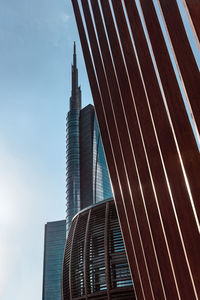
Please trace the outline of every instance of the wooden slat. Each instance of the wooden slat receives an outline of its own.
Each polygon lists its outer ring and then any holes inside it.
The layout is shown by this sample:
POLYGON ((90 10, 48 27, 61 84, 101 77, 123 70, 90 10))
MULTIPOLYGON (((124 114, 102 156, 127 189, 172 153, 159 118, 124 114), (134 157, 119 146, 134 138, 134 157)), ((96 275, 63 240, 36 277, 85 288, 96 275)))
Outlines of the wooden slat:
POLYGON ((198 0, 182 0, 184 6, 186 10, 189 15, 190 23, 191 21, 191 26, 194 32, 195 37, 197 42, 198 47, 199 45, 199 51, 200 49, 200 18, 199 20, 200 12, 200 1, 198 0))
POLYGON ((90 209, 88 214, 86 228, 85 234, 84 247, 84 281, 85 295, 85 299, 88 300, 88 289, 89 291, 87 276, 87 272, 88 258, 87 254, 88 248, 88 244, 87 242, 88 238, 88 234, 90 222, 91 214, 91 209, 90 209))
MULTIPOLYGON (((194 118, 195 118, 197 127, 200 134, 200 73, 192 52, 182 21, 176 1, 170 0, 159 0, 160 5, 168 30, 170 36, 177 61, 186 91, 189 102, 191 106, 194 118)), ((196 192, 199 191, 199 182, 198 178, 193 174, 200 171, 197 167, 196 161, 192 165, 190 161, 186 171, 188 175, 188 179, 190 184, 191 191, 193 195, 195 205, 200 221, 200 210, 199 193, 196 192)), ((198 159, 199 162, 199 156, 198 159)))
POLYGON ((136 299, 133 285, 130 280, 130 273, 126 266, 128 266, 118 218, 113 200, 109 199, 108 201, 98 204, 80 212, 73 220, 72 225, 70 228, 69 237, 65 251, 64 262, 64 270, 65 275, 63 283, 65 292, 63 296, 63 300, 106 299, 113 299, 132 300, 136 299), (70 283, 72 286, 72 297, 70 297, 69 292, 70 287, 67 279, 69 278, 69 259, 70 255, 72 260, 71 270, 72 280, 70 283), (83 287, 83 255, 86 259, 86 267, 85 269, 87 280, 83 287), (108 272, 109 281, 113 280, 111 285, 106 282, 104 271, 108 272), (85 286, 88 285, 88 291, 86 294, 85 286), (108 257, 108 262, 105 261, 104 257, 108 257), (71 248, 72 240, 73 236, 73 244, 71 248), (121 285, 123 281, 124 286, 121 285))
MULTIPOLYGON (((165 111, 164 104, 157 80, 152 61, 150 55, 142 26, 135 4, 129 1, 125 1, 136 48, 138 55, 147 92, 149 99, 149 103, 158 137, 160 147, 168 175, 174 178, 176 185, 175 201, 179 202, 182 201, 182 197, 179 197, 178 190, 185 191, 185 197, 188 198, 185 188, 184 180, 178 157, 177 151, 168 119, 165 111), (178 176, 179 181, 175 180, 178 176)), ((181 241, 181 239, 174 213, 167 185, 162 182, 161 178, 163 175, 162 166, 158 157, 158 148, 152 146, 156 145, 155 138, 149 136, 151 123, 143 112, 146 108, 145 103, 141 101, 141 92, 138 97, 135 97, 141 121, 141 125, 143 129, 144 137, 146 131, 146 142, 145 142, 149 156, 149 161, 152 171, 153 178, 155 179, 155 187, 157 192, 160 209, 168 241, 169 249, 171 250, 173 265, 174 263, 176 277, 180 288, 180 294, 190 297, 194 297, 194 293, 188 268, 181 241), (180 273, 180 267, 184 269, 184 271, 180 273), (186 281, 187 285, 182 283, 186 281)), ((129 76, 133 84, 133 91, 134 89, 135 69, 131 62, 134 60, 134 53, 128 33, 128 29, 125 31, 123 26, 121 26, 120 21, 123 10, 119 1, 113 1, 113 5, 116 15, 116 19, 118 23, 118 27, 120 34, 129 72, 129 76)))
POLYGON ((107 292, 107 296, 108 300, 111 300, 110 293, 111 288, 110 277, 110 268, 109 251, 109 215, 110 203, 108 202, 106 203, 105 216, 105 220, 104 237, 104 247, 105 251, 104 255, 105 259, 105 272, 106 278, 107 292))
POLYGON ((73 228, 73 232, 71 240, 70 256, 69 265, 69 290, 70 300, 71 300, 73 296, 72 291, 72 262, 73 264, 72 259, 73 250, 72 252, 73 247, 74 239, 75 234, 77 225, 78 223, 79 217, 77 217, 77 220, 76 218, 75 223, 73 228))
MULTIPOLYGON (((174 280, 173 272, 172 271, 166 244, 163 233, 155 198, 150 176, 140 135, 138 129, 137 118, 134 111, 133 103, 133 99, 130 94, 130 88, 128 84, 129 77, 127 77, 125 69, 123 65, 123 60, 120 54, 119 46, 117 44, 117 38, 115 38, 114 29, 111 23, 111 15, 107 1, 102 1, 102 6, 104 14, 111 46, 116 70, 123 99, 125 106, 125 112, 136 157, 136 160, 140 178, 142 183, 143 193, 148 214, 149 221, 152 229, 156 226, 157 230, 152 230, 153 239, 157 254, 160 268, 164 285, 167 286, 167 283, 171 282, 172 290, 165 289, 165 294, 172 298, 178 297, 174 280), (118 48, 118 54, 116 53, 118 48)), ((146 99, 138 69, 135 58, 133 56, 130 60, 135 88, 133 92, 135 97, 138 97, 139 102, 143 104, 142 114, 144 119, 148 119, 149 115, 148 111, 144 109, 144 100, 146 103, 146 99)), ((150 124, 144 123, 142 124, 148 128, 147 141, 151 148, 155 139, 152 127, 151 120, 150 124), (150 140, 153 140, 151 145, 150 140)), ((137 182, 133 179, 130 183, 132 190, 134 202, 137 208, 137 201, 140 201, 135 193, 135 186, 137 186, 137 182)), ((119 27, 122 29, 124 35, 124 28, 125 24, 121 22, 119 27)), ((154 278, 154 274, 150 273, 150 277, 154 278)), ((144 222, 145 215, 140 222, 144 222)), ((127 170, 130 169, 128 165, 127 170)), ((112 3, 116 5, 116 2, 112 3)), ((128 156, 130 162, 130 157, 128 156)))
MULTIPOLYGON (((154 55, 156 60, 159 73, 162 83, 169 109, 171 119, 172 119, 173 126, 180 149, 181 155, 183 160, 183 164, 186 170, 187 175, 192 174, 189 183, 196 182, 199 173, 199 155, 194 138, 194 136, 185 110, 180 92, 172 66, 157 18, 154 7, 151 0, 141 0, 141 4, 152 46, 154 55)), ((199 286, 198 281, 200 269, 198 268, 200 256, 198 254, 200 250, 198 250, 200 245, 199 236, 199 231, 194 216, 191 203, 189 203, 181 190, 179 190, 181 201, 176 203, 176 209, 182 231, 183 237, 194 279, 196 280, 196 287, 199 291, 199 286)), ((177 187, 176 180, 170 177, 169 182, 172 190, 172 194, 177 193, 177 187)), ((200 186, 198 182, 198 188, 193 193, 196 197, 197 201, 196 205, 199 206, 199 190, 200 186)))
POLYGON ((200 106, 199 102, 200 92, 200 73, 197 65, 190 45, 187 37, 178 7, 176 1, 170 0, 158 0, 158 2, 162 12, 161 17, 166 23, 169 35, 171 39, 174 56, 177 60, 178 65, 180 72, 186 91, 193 113, 199 131, 200 133, 200 106))
POLYGON ((154 54, 156 60, 159 73, 165 94, 169 110, 177 140, 179 145, 182 158, 188 179, 192 192, 197 214, 200 221, 200 204, 199 200, 200 188, 199 182, 197 174, 200 174, 200 159, 199 154, 193 132, 189 122, 185 108, 179 88, 173 68, 171 62, 164 40, 159 24, 158 20, 153 4, 151 0, 143 1, 140 1, 143 11, 154 54))
MULTIPOLYGON (((103 142, 106 143, 106 147, 104 149, 107 160, 109 171, 111 178, 112 184, 114 191, 114 197, 119 214, 123 236, 127 238, 125 238, 125 244, 131 270, 131 274, 134 274, 134 283, 136 290, 137 297, 140 299, 145 299, 143 287, 144 283, 141 279, 137 261, 133 249, 132 239, 129 232, 129 226, 127 221, 125 212, 124 207, 124 200, 120 188, 117 171, 116 170, 114 158, 112 152, 112 148, 110 142, 110 137, 108 133, 106 121, 104 115, 104 108, 102 104, 102 100, 94 70, 87 41, 79 8, 77 0, 72 0, 75 15, 80 38, 81 42, 89 80, 93 97, 95 104, 95 108, 97 115, 98 121, 103 142)), ((143 258, 140 262, 140 268, 143 263, 143 258)))
MULTIPOLYGON (((130 38, 124 15, 122 6, 120 1, 112 1, 124 53, 130 80, 132 87, 141 123, 141 126, 151 169, 157 194, 160 209, 166 233, 169 241, 168 245, 175 257, 172 257, 173 262, 178 266, 182 266, 184 269, 184 274, 180 274, 179 270, 175 270, 176 276, 178 276, 179 283, 182 287, 181 291, 183 295, 187 295, 191 297, 194 293, 181 242, 169 193, 167 186, 162 164, 160 158, 159 150, 156 146, 157 142, 155 137, 153 134, 153 127, 147 103, 147 101, 144 96, 142 98, 142 91, 143 87, 140 87, 140 93, 136 93, 137 83, 140 79, 135 66, 136 62, 133 47, 130 38), (187 278, 190 288, 183 286, 182 281, 187 278), (179 245, 179 254, 177 251, 177 245, 179 245), (172 244, 174 239, 177 243, 172 244), (165 196, 163 200, 163 195, 165 196)), ((141 31, 137 34, 140 36, 140 44, 143 34, 143 47, 138 49, 138 56, 142 53, 143 61, 140 60, 143 68, 145 68, 143 74, 146 75, 147 84, 149 83, 147 90, 150 101, 150 105, 158 111, 156 122, 161 131, 159 136, 163 145, 163 150, 168 153, 173 150, 174 159, 173 164, 178 165, 177 162, 178 157, 170 127, 162 99, 157 82, 151 59, 148 50, 144 35, 140 24, 141 31), (166 135, 163 134, 165 128, 166 135)), ((159 261, 163 273, 166 273, 165 264, 165 259, 162 267, 162 261, 159 261)), ((136 32, 138 30, 139 22, 134 27, 136 32)), ((151 212, 152 207, 149 207, 149 211, 151 212)), ((136 19, 131 16, 131 20, 136 19)), ((159 243, 158 245, 158 252, 159 250, 159 243)), ((168 284, 168 279, 167 281, 166 287, 168 284)))
MULTIPOLYGON (((113 126, 117 120, 113 112, 112 102, 110 96, 104 71, 95 35, 87 2, 86 1, 82 1, 83 8, 86 18, 85 18, 87 26, 93 57, 94 62, 96 69, 99 84, 102 94, 102 99, 106 108, 105 112, 108 125, 108 130, 110 131, 113 147, 114 155, 117 160, 117 167, 119 171, 118 173, 121 189, 124 196, 125 202, 125 210, 128 217, 132 219, 132 222, 128 224, 132 233, 134 231, 133 239, 136 246, 137 243, 137 248, 136 248, 138 260, 139 261, 142 259, 141 254, 143 253, 143 249, 146 250, 148 246, 149 255, 148 259, 150 268, 156 272, 156 267, 155 254, 153 253, 153 249, 152 242, 150 238, 148 225, 146 219, 144 219, 144 223, 140 222, 140 234, 142 231, 146 238, 144 240, 146 244, 146 247, 140 248, 141 247, 140 237, 138 232, 137 221, 134 217, 135 213, 132 204, 132 195, 130 195, 128 185, 128 180, 124 163, 125 163, 127 168, 127 162, 129 159, 129 165, 131 169, 132 174, 136 176, 136 172, 134 168, 134 163, 131 152, 131 148, 127 130, 125 120, 121 115, 122 108, 117 98, 115 99, 120 107, 118 107, 120 115, 117 117, 121 116, 120 123, 121 128, 123 128, 123 131, 120 131, 120 138, 118 135, 117 127, 113 126), (121 147, 122 142, 126 147, 128 152, 129 150, 129 155, 125 156, 122 152, 121 147), (146 229, 142 230, 143 226, 146 229)), ((140 212, 139 217, 145 214, 144 208, 140 204, 140 212)), ((139 189, 134 189, 140 199, 142 204, 142 198, 139 189)), ((157 283, 156 287, 159 291, 160 286, 158 285, 159 277, 157 277, 157 283)), ((144 278, 145 276, 145 268, 141 273, 144 278)), ((142 270, 142 265, 138 267, 142 270)), ((110 72, 109 77, 112 76, 110 72)))
MULTIPOLYGON (((170 124, 166 111, 140 21, 133 2, 125 0, 126 7, 133 33, 138 41, 142 37, 141 44, 136 43, 136 48, 139 48, 139 59, 146 91, 145 92, 139 72, 120 1, 112 1, 121 39, 127 70, 125 67, 109 4, 107 0, 101 0, 102 9, 112 54, 111 58, 98 4, 95 0, 91 1, 101 52, 98 46, 87 0, 82 2, 92 52, 90 54, 77 1, 73 0, 73 4, 93 96, 94 100, 103 143, 115 196, 115 200, 125 240, 128 257, 138 299, 179 299, 179 293, 182 299, 187 298, 194 299, 200 297, 200 287, 198 283, 200 278, 199 261, 200 246, 199 239, 198 222, 195 218, 187 187, 185 182, 183 168, 185 168, 198 216, 200 216, 198 195, 200 191, 199 176, 200 167, 199 154, 177 82, 153 4, 151 0, 140 0, 154 54, 169 110, 170 118, 170 124), (178 219, 176 219, 173 208, 174 203, 178 219), (169 180, 170 192, 165 180, 169 180), (137 24, 133 24, 136 16, 137 24), (95 70, 91 58, 92 53, 95 70), (146 92, 149 100, 149 105, 145 93, 146 92), (151 121, 154 120, 155 129, 151 121), (154 186, 157 197, 155 199, 154 186), (159 208, 162 219, 160 219, 159 208), (172 263, 174 268, 174 274, 172 268, 172 263)), ((184 79, 189 90, 188 78, 186 73, 184 79)), ((177 47, 177 58, 181 56, 177 47)))

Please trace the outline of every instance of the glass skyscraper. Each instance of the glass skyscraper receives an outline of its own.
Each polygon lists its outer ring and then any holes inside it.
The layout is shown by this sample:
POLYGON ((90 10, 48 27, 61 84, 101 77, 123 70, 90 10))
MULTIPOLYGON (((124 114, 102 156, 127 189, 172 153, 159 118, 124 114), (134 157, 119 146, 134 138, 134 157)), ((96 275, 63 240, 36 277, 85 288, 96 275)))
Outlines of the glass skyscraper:
POLYGON ((72 68, 72 91, 70 99, 70 109, 67 115, 66 124, 66 222, 67 232, 68 232, 72 219, 80 210, 93 204, 106 199, 112 197, 112 192, 106 163, 102 143, 94 108, 91 104, 87 105, 85 108, 81 109, 81 91, 78 85, 78 71, 76 61, 76 47, 74 43, 73 63, 72 68))
POLYGON ((96 116, 93 105, 90 104, 81 109, 81 91, 78 85, 78 71, 76 61, 76 46, 74 43, 74 48, 72 70, 72 90, 70 100, 70 108, 66 120, 66 221, 50 222, 45 225, 45 240, 43 286, 43 300, 60 300, 95 299, 122 299, 124 300, 135 299, 134 290, 130 274, 123 241, 113 198, 111 186, 100 133, 96 116))
POLYGON ((64 252, 65 245, 66 239, 66 220, 60 220, 62 221, 48 222, 45 226, 45 230, 44 253, 43 277, 43 291, 42 300, 62 300, 62 268, 64 252))
POLYGON ((79 134, 79 120, 81 105, 81 91, 79 86, 78 88, 78 70, 76 66, 76 46, 74 42, 74 49, 72 71, 72 88, 70 102, 70 109, 67 115, 66 124, 66 188, 67 208, 66 212, 67 214, 66 218, 67 222, 67 230, 71 220, 72 216, 74 216, 80 209, 80 157, 79 134))
POLYGON ((72 70, 72 88, 70 100, 70 108, 66 120, 66 220, 55 222, 48 222, 45 226, 44 260, 43 283, 43 296, 42 300, 62 300, 61 289, 62 266, 64 250, 66 239, 66 234, 69 230, 72 218, 82 209, 101 201, 112 197, 111 187, 100 134, 95 114, 93 105, 89 104, 85 108, 81 109, 81 91, 78 85, 78 72, 76 60, 76 46, 74 42, 74 48, 72 70))
POLYGON ((105 158, 103 146, 97 121, 96 116, 96 114, 94 114, 93 133, 93 184, 93 204, 112 197, 113 196, 112 194, 110 182, 110 178, 108 172, 108 170, 105 158))

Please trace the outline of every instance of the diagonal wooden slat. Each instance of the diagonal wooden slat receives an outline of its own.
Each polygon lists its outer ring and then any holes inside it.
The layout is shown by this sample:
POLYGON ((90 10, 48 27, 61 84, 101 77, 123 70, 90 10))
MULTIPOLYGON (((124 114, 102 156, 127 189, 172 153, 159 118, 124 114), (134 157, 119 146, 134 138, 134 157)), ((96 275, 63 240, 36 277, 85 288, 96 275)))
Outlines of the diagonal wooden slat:
MULTIPOLYGON (((195 210, 192 206, 189 187, 199 216, 199 155, 192 130, 190 126, 181 95, 153 5, 152 0, 139 0, 145 18, 153 52, 169 110, 166 111, 140 20, 135 6, 132 1, 125 0, 125 4, 137 50, 142 74, 141 78, 136 61, 121 3, 119 0, 112 1, 125 61, 125 67, 113 20, 113 11, 110 10, 109 1, 101 0, 103 14, 110 45, 111 55, 109 48, 97 1, 91 1, 95 24, 101 50, 98 45, 90 12, 88 1, 82 1, 91 49, 90 53, 77 1, 73 0, 73 4, 92 92, 94 100, 104 147, 114 191, 116 204, 125 240, 128 258, 136 289, 138 299, 178 299, 180 294, 180 299, 198 299, 200 295, 199 278, 199 256, 200 250, 198 221, 194 214, 195 210), (190 186, 186 186, 185 174, 184 170, 190 186), (158 236, 161 237, 159 250, 158 236), (168 267, 164 268, 165 262, 168 267)), ((188 84, 187 73, 184 80, 188 84)), ((180 18, 176 10, 175 17, 180 18)), ((177 56, 181 56, 177 49, 177 56)), ((186 34, 181 31, 181 35, 186 34)))
MULTIPOLYGON (((102 97, 106 110, 108 126, 108 130, 111 131, 111 137, 114 150, 114 154, 117 159, 117 165, 119 169, 119 178, 122 191, 124 195, 125 201, 125 208, 128 218, 132 217, 132 221, 129 225, 132 232, 134 231, 135 235, 133 237, 134 242, 138 245, 137 253, 141 258, 142 249, 139 250, 139 246, 140 244, 137 226, 137 220, 138 219, 134 220, 134 216, 135 212, 132 206, 132 197, 129 192, 128 185, 128 180, 124 164, 125 163, 127 167, 128 159, 131 170, 132 174, 136 176, 136 173, 134 169, 134 161, 132 161, 131 147, 129 146, 129 139, 125 121, 125 120, 121 115, 120 125, 123 129, 123 134, 121 130, 120 136, 119 138, 117 127, 113 126, 117 120, 113 111, 112 103, 110 97, 106 79, 97 43, 95 36, 94 29, 92 23, 88 5, 86 1, 82 1, 83 9, 86 16, 86 21, 93 57, 94 62, 96 69, 98 80, 102 93, 102 97), (127 145, 127 151, 129 151, 129 155, 125 157, 121 150, 121 142, 127 145), (132 163, 130 163, 131 158, 132 163), (122 142, 119 140, 122 139, 122 142)), ((145 242, 146 244, 148 240, 148 245, 149 257, 146 258, 149 260, 149 265, 156 273, 156 265, 155 256, 152 251, 153 251, 151 239, 150 240, 148 225, 146 219, 144 219, 142 224, 140 221, 140 232, 146 235, 145 242), (142 230, 143 226, 146 229, 142 230), (154 264, 154 268, 152 267, 154 264)), ((146 213, 140 204, 140 210, 139 218, 146 213)), ((135 193, 137 193, 137 197, 141 199, 140 203, 142 203, 142 201, 139 189, 135 189, 135 193)), ((158 276, 156 288, 158 293, 159 286, 158 283, 159 278, 158 276)), ((116 97, 114 101, 118 101, 118 106, 120 103, 116 97)), ((119 114, 122 110, 122 107, 120 105, 119 114)), ((147 245, 143 248, 146 249, 147 245)))
POLYGON ((184 6, 186 11, 188 14, 190 20, 191 26, 193 30, 199 50, 200 50, 200 22, 199 18, 200 14, 200 1, 198 0, 182 0, 184 6))
MULTIPOLYGON (((135 65, 132 63, 135 59, 134 50, 131 41, 125 17, 123 13, 123 8, 119 0, 112 1, 119 32, 130 80, 135 96, 135 100, 141 122, 141 126, 151 169, 157 194, 159 207, 161 214, 168 242, 168 246, 171 252, 171 258, 174 265, 174 270, 178 283, 180 295, 187 295, 191 298, 195 296, 183 248, 170 197, 167 185, 158 147, 161 147, 161 152, 165 154, 162 157, 164 160, 166 168, 170 175, 174 175, 175 182, 178 175, 183 184, 180 187, 181 191, 184 187, 184 180, 178 159, 178 155, 176 149, 175 144, 164 106, 164 103, 159 88, 152 62, 142 27, 136 7, 134 4, 127 1, 127 7, 130 6, 127 10, 130 16, 131 23, 134 33, 135 43, 139 58, 145 84, 149 100, 149 106, 147 100, 142 95, 141 87, 139 94, 136 91, 137 87, 137 83, 140 79, 137 74, 135 65), (156 137, 152 133, 154 132, 152 121, 154 122, 156 132, 159 140, 157 145, 156 137), (174 159, 169 162, 169 151, 174 159), (187 286, 182 284, 185 279, 188 283, 187 286), (150 111, 153 115, 153 121, 150 117, 150 111), (182 266, 183 273, 178 269, 182 266), (178 169, 177 174, 173 171, 178 169)), ((162 272, 166 274, 165 261, 159 261, 162 272)), ((178 198, 178 193, 176 193, 177 201, 181 201, 182 198, 178 198)), ((182 194, 187 196, 187 191, 182 194)), ((153 226, 153 233, 155 228, 153 226)), ((168 284, 168 277, 167 282, 166 287, 168 284)), ((158 250, 159 252, 159 243, 158 250)))
MULTIPOLYGON (((86 67, 90 83, 92 93, 95 104, 95 108, 98 118, 99 125, 102 138, 105 141, 107 145, 104 150, 106 155, 110 174, 112 179, 111 179, 114 191, 114 196, 119 215, 120 221, 122 225, 122 231, 125 238, 125 242, 127 254, 128 255, 131 272, 134 276, 134 283, 136 290, 137 295, 139 299, 145 299, 144 289, 145 281, 142 282, 140 272, 138 268, 138 263, 136 259, 132 242, 132 239, 130 235, 129 228, 124 208, 124 200, 120 188, 117 171, 116 171, 114 158, 112 154, 112 148, 110 142, 110 138, 108 133, 106 121, 104 115, 104 108, 102 105, 102 100, 94 70, 87 41, 80 12, 77 0, 73 0, 72 2, 76 19, 78 29, 83 50, 84 60, 85 58, 86 67)), ((143 259, 141 259, 140 264, 140 269, 143 264, 143 259)), ((143 270, 143 275, 145 272, 145 267, 143 270)))
MULTIPOLYGON (((129 128, 132 127, 132 140, 138 141, 133 146, 137 148, 138 154, 140 157, 140 170, 142 183, 145 185, 144 193, 146 198, 148 198, 147 207, 150 214, 150 218, 151 226, 154 222, 159 224, 159 218, 154 196, 151 184, 151 181, 145 173, 148 174, 147 165, 146 160, 142 161, 142 147, 143 147, 137 132, 138 128, 136 117, 133 111, 133 101, 129 91, 130 90, 128 86, 123 83, 128 81, 126 78, 126 74, 123 70, 123 65, 121 64, 121 60, 113 56, 115 62, 117 60, 116 70, 118 66, 118 78, 120 82, 124 81, 121 86, 121 90, 126 98, 126 104, 130 113, 126 111, 126 116, 129 115, 130 117, 129 128), (123 74, 120 79, 120 73, 124 73, 123 74)), ((163 249, 161 258, 159 259, 163 260, 163 267, 165 263, 165 271, 167 267, 167 260, 169 260, 168 253, 165 255, 166 247, 161 225, 157 227, 159 227, 160 233, 157 232, 153 232, 153 236, 155 237, 154 242, 159 250, 159 247, 163 249), (157 240, 156 239, 156 234, 158 233, 157 240)), ((120 112, 122 113, 123 109, 120 109, 120 106, 116 100, 120 97, 117 95, 113 95, 113 105, 116 105, 116 110, 118 107, 117 119, 121 127, 121 119, 120 112)), ((135 193, 134 187, 138 186, 137 185, 137 181, 135 179, 129 182, 133 190, 132 192, 133 194, 134 202, 137 208, 137 201, 141 202, 135 193)), ((108 56, 108 52, 104 54, 106 48, 102 41, 102 33, 99 33, 100 46, 102 43, 102 53, 105 57, 105 60, 108 56)), ((110 90, 116 91, 116 89, 113 85, 113 77, 111 78, 109 72, 109 77, 111 85, 110 90)), ((109 12, 108 11, 107 1, 102 1, 102 5, 105 5, 105 12, 109 12)), ((113 37, 113 32, 111 21, 106 28, 110 28, 111 32, 111 36, 113 37)), ((104 62, 105 68, 108 67, 108 73, 111 69, 107 61, 104 62)), ((171 267, 169 264, 169 271, 166 280, 170 280, 169 277, 171 267)), ((130 156, 126 152, 126 156, 131 164, 130 156)), ((127 163, 127 170, 130 169, 129 174, 133 173, 127 163)), ((115 51, 115 55, 117 51, 116 41, 114 45, 115 51)), ((146 215, 144 217, 139 224, 145 221, 146 215)), ((111 16, 107 16, 107 20, 111 20, 111 16)), ((172 275, 172 281, 174 284, 173 273, 172 275)), ((172 294, 172 289, 168 292, 172 294)), ((170 295, 174 297, 175 293, 170 295)), ((98 27, 99 20, 96 25, 98 27)), ((138 215, 143 216, 139 212, 138 215)), ((94 0, 92 3, 96 3, 94 0)))
POLYGON ((170 0, 158 0, 159 7, 160 7, 162 12, 161 15, 162 20, 165 22, 168 30, 168 33, 172 43, 170 44, 173 51, 174 56, 177 61, 180 76, 185 87, 185 93, 188 100, 191 106, 195 120, 196 120, 197 127, 200 133, 200 105, 199 101, 200 93, 200 73, 197 65, 190 45, 186 34, 176 1, 170 0))
MULTIPOLYGON (((150 193, 146 193, 148 194, 148 199, 149 201, 147 202, 152 203, 151 208, 152 212, 153 210, 152 206, 154 206, 155 208, 154 202, 153 204, 150 200, 150 193)), ((109 78, 111 83, 112 81, 112 87, 114 84, 113 78, 110 73, 110 71, 109 74, 109 78)), ((162 244, 161 239, 161 234, 159 235, 159 239, 158 244, 160 248, 162 244)), ((106 67, 108 67, 109 72, 110 70, 110 67, 109 67, 107 62, 104 63, 106 69, 106 67)), ((115 99, 120 98, 115 95, 114 97, 113 95, 113 99, 115 99)), ((166 269, 166 264, 167 260, 166 259, 162 261, 166 262, 165 263, 165 271, 166 269)), ((103 34, 101 33, 98 35, 102 37, 103 34)), ((106 59, 108 56, 108 54, 105 54, 106 59)), ((105 49, 105 43, 102 48, 105 49)), ((116 89, 114 86, 113 88, 114 92, 116 89)), ((154 221, 155 219, 155 212, 154 214, 154 221)), ((136 182, 135 181, 135 186, 137 186, 136 182)), ((164 252, 163 250, 162 257, 163 259, 163 254, 164 252)), ((96 3, 94 0, 92 3, 96 3)), ((161 225, 160 228, 162 231, 161 225)), ((130 162, 130 158, 129 156, 129 160, 130 162)), ((143 164, 143 168, 144 170, 144 166, 143 164)), ((89 17, 87 16, 86 16, 87 18, 89 17)), ((100 21, 96 22, 99 23, 99 22, 100 21)), ((101 41, 100 44, 102 44, 101 41)), ((117 101, 117 100, 115 101, 116 103, 117 101)), ((117 102, 116 104, 118 106, 117 102)), ((91 25, 90 26, 91 28, 91 25)), ((98 32, 98 29, 97 30, 98 32)), ((103 54, 103 51, 102 52, 103 54)), ((137 137, 136 138, 137 140, 137 137)), ((169 279, 169 276, 168 277, 169 279)))
MULTIPOLYGON (((196 205, 196 212, 198 216, 200 212, 199 207, 199 190, 200 186, 197 178, 200 173, 199 164, 199 154, 195 143, 194 136, 187 117, 180 92, 172 66, 167 50, 162 34, 153 4, 151 0, 141 0, 140 2, 145 19, 153 50, 166 98, 170 115, 182 158, 192 193, 192 195, 196 205), (196 189, 192 188, 195 184, 196 189)), ((199 238, 199 229, 196 224, 191 202, 188 204, 187 200, 185 199, 177 203, 176 209, 180 224, 186 249, 190 262, 191 270, 192 268, 193 277, 196 281, 196 287, 200 293, 198 281, 200 271, 198 267, 200 256, 198 256, 200 243, 199 238), (185 205, 189 205, 186 210, 185 205)), ((176 188, 176 182, 175 182, 169 178, 170 185, 175 192, 176 188)))
POLYGON ((192 129, 189 122, 182 98, 176 78, 166 46, 164 40, 153 4, 151 0, 143 1, 140 1, 145 19, 153 50, 162 84, 167 102, 171 119, 180 151, 192 194, 198 218, 200 221, 200 206, 199 197, 200 189, 198 177, 196 174, 200 174, 200 159, 199 154, 192 129))

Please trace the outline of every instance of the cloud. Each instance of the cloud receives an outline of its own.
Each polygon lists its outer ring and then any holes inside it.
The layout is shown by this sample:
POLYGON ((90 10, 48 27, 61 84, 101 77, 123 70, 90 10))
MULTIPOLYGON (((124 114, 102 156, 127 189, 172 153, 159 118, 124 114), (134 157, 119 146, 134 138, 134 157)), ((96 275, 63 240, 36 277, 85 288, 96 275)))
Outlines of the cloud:
POLYGON ((60 14, 60 18, 59 16, 60 20, 64 23, 67 23, 69 21, 70 17, 69 15, 62 13, 64 14, 60 14))

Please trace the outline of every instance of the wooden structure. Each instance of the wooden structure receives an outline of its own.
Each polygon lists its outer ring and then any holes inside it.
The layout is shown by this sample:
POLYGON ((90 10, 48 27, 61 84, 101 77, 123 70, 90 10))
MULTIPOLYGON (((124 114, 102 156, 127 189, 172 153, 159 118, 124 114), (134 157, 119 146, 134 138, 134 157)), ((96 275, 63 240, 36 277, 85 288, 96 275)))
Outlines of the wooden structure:
MULTIPOLYGON (((72 0, 90 84, 113 188, 115 201, 125 242, 128 259, 138 299, 174 299, 200 299, 200 160, 198 147, 195 138, 199 136, 200 122, 200 77, 199 70, 188 40, 176 0, 156 0, 160 13, 156 11, 153 0, 123 0, 99 0, 83 1, 72 0), (192 114, 193 130, 190 123, 187 110, 192 114), (166 30, 167 37, 164 38, 161 23, 166 30), (183 100, 183 94, 187 102, 187 109, 183 100), (175 73, 175 69, 179 75, 179 81, 175 73), (174 70, 172 62, 176 65, 174 70)), ((199 48, 200 8, 200 1, 190 0, 182 0, 199 48)))
POLYGON ((116 211, 113 199, 109 199, 108 201, 95 205, 83 210, 76 215, 72 222, 67 240, 64 258, 63 269, 63 300, 83 300, 87 299, 110 300, 126 300, 135 299, 135 295, 130 273, 127 260, 122 236, 116 211))

